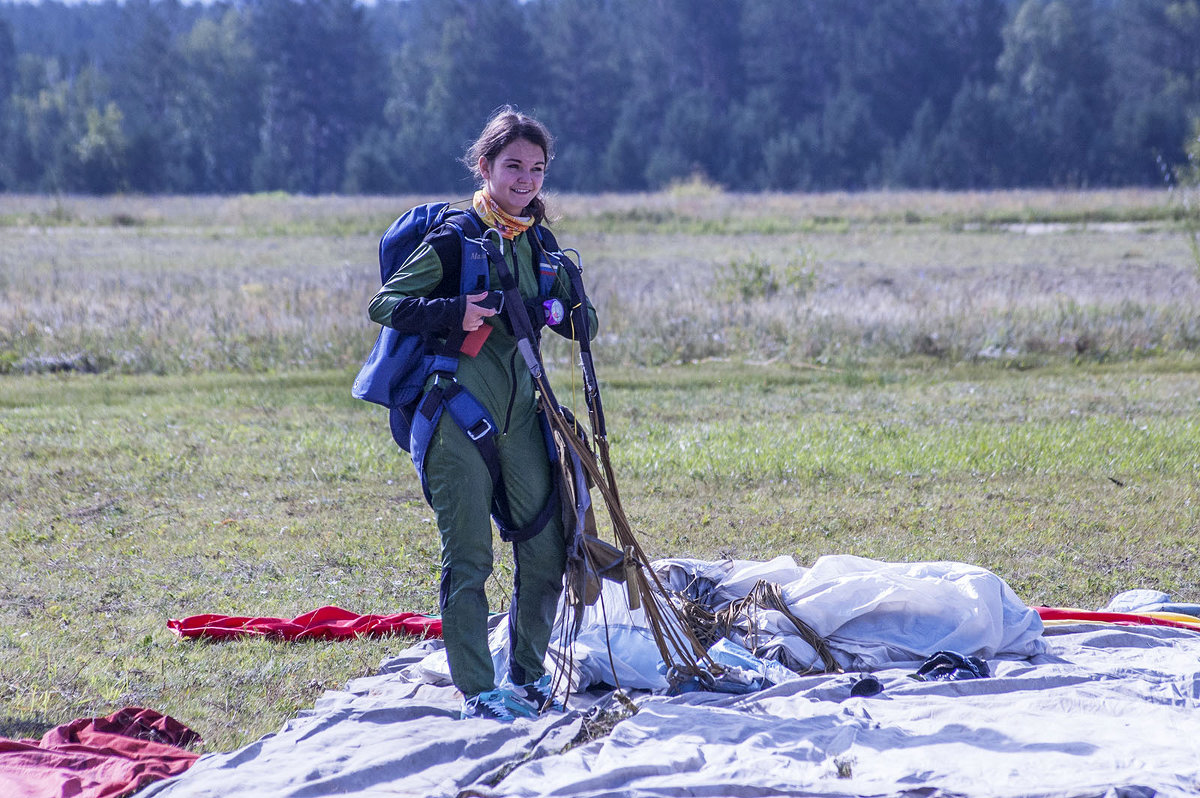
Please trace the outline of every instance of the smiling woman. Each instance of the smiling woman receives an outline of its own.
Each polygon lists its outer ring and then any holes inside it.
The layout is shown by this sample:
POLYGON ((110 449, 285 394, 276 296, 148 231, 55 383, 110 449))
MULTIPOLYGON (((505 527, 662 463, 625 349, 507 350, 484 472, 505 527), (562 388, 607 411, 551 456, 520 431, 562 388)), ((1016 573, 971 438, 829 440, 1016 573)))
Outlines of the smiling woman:
POLYGON ((552 137, 542 124, 506 105, 494 114, 463 159, 479 183, 468 219, 489 243, 487 272, 461 279, 469 265, 460 234, 449 224, 434 228, 369 303, 371 319, 407 335, 419 335, 436 355, 437 366, 414 416, 410 446, 426 497, 436 513, 442 547, 440 604, 451 677, 465 697, 463 715, 507 720, 535 714, 549 702, 549 678, 543 665, 563 581, 566 543, 545 429, 528 363, 539 360, 541 331, 546 326, 568 339, 596 331, 595 311, 571 282, 553 236, 542 226, 546 213, 541 194, 546 167, 552 156, 552 137), (510 622, 511 659, 507 674, 496 674, 488 647, 488 603, 485 587, 493 568, 492 524, 494 517, 504 540, 513 543, 516 564, 510 622), (475 421, 464 423, 464 403, 471 408, 475 421))

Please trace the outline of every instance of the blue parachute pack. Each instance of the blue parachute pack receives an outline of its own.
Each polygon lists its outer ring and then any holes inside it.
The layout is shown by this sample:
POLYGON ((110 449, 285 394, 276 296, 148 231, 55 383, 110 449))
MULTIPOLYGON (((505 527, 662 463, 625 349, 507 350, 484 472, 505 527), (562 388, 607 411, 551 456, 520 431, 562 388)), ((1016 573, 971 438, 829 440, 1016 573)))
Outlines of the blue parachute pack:
MULTIPOLYGON (((456 372, 462 335, 452 335, 446 342, 424 333, 403 333, 383 325, 369 355, 354 381, 352 395, 388 408, 391 433, 397 444, 411 455, 428 502, 429 495, 424 466, 428 445, 442 413, 446 411, 480 451, 495 486, 493 516, 504 540, 515 541, 526 539, 540 532, 560 503, 557 489, 534 521, 523 527, 512 525, 494 440, 498 427, 481 403, 453 379, 456 372), (429 392, 424 388, 436 374, 429 392)), ((379 241, 380 284, 386 283, 423 241, 445 228, 455 231, 460 243, 459 294, 490 291, 489 252, 494 260, 499 250, 475 215, 442 202, 416 206, 395 220, 379 241)), ((547 231, 534 227, 535 262, 546 263, 539 271, 539 295, 549 295, 557 276, 552 252, 558 248, 547 231)), ((548 446, 552 460, 556 459, 555 447, 548 446)), ((505 268, 501 254, 499 266, 505 268)))
MULTIPOLYGON (((406 451, 410 450, 410 430, 413 413, 429 376, 439 368, 453 374, 457 367, 457 359, 452 355, 439 355, 427 335, 403 333, 383 325, 372 349, 354 382, 352 393, 355 397, 389 408, 392 433, 398 445, 406 451), (437 357, 447 357, 446 362, 437 362, 437 357)), ((474 292, 479 284, 486 290, 488 279, 487 255, 478 241, 481 231, 473 215, 451 207, 448 203, 432 203, 414 207, 394 221, 382 237, 379 246, 379 264, 381 285, 386 283, 429 234, 447 225, 458 234, 462 254, 459 283, 463 293, 474 292)))

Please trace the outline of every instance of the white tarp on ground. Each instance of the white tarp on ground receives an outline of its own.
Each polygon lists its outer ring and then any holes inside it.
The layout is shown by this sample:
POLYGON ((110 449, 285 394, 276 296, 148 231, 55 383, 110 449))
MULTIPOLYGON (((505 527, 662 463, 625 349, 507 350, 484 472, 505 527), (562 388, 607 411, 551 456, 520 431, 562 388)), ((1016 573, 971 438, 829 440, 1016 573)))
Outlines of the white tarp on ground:
POLYGON ((482 796, 730 796, 795 795, 832 796, 1100 796, 1195 795, 1200 786, 1200 633, 1161 627, 1077 627, 1056 627, 1038 642, 1045 650, 1026 659, 992 659, 993 678, 950 682, 918 682, 909 678, 913 667, 894 663, 874 673, 884 690, 871 698, 850 697, 858 673, 801 677, 747 696, 695 693, 674 697, 637 695, 640 712, 616 725, 608 736, 563 751, 582 725, 579 713, 552 714, 512 724, 456 720, 461 700, 453 688, 409 680, 437 643, 430 640, 385 663, 383 675, 353 681, 345 691, 327 693, 313 709, 241 751, 203 756, 190 771, 139 794, 167 798, 357 795, 482 796))

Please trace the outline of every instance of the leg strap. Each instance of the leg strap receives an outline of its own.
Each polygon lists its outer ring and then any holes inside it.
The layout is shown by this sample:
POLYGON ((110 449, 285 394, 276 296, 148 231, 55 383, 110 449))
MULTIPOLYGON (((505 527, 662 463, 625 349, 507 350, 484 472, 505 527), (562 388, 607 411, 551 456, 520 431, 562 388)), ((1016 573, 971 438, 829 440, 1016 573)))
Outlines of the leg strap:
POLYGON ((478 400, 456 382, 438 382, 420 402, 412 424, 410 451, 420 479, 426 500, 431 501, 425 473, 425 459, 433 433, 444 411, 448 412, 451 418, 468 439, 474 443, 489 473, 493 488, 491 513, 499 529, 502 539, 509 543, 528 539, 539 533, 559 509, 560 502, 557 480, 553 480, 551 493, 542 509, 530 523, 524 526, 514 525, 500 466, 500 459, 496 444, 497 427, 491 416, 478 400))

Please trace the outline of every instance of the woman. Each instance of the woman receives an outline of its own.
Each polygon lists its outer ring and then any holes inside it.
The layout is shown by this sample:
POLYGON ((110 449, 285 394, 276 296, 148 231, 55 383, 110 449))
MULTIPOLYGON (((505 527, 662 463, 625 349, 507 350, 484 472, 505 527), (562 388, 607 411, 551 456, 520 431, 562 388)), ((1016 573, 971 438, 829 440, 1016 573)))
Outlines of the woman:
MULTIPOLYGON (((424 331, 442 340, 464 334, 482 344, 475 355, 459 354, 456 383, 476 398, 496 421, 495 450, 511 523, 517 527, 536 527, 548 513, 549 520, 529 538, 514 543, 514 591, 509 616, 510 670, 497 678, 487 644, 488 604, 484 585, 493 568, 491 515, 494 497, 493 482, 480 449, 445 412, 436 423, 424 459, 425 483, 441 536, 442 573, 440 597, 444 637, 452 678, 464 696, 462 716, 505 720, 536 715, 551 699, 550 681, 543 664, 561 590, 565 556, 564 531, 547 450, 532 380, 507 320, 498 311, 495 293, 460 291, 461 242, 455 230, 434 230, 370 302, 371 319, 405 332, 424 331)), ((537 330, 550 321, 553 330, 570 338, 583 324, 566 275, 547 265, 534 227, 545 221, 546 209, 541 193, 545 171, 553 155, 553 139, 542 123, 507 106, 496 112, 463 158, 479 184, 470 209, 481 229, 492 228, 502 235, 504 260, 517 281, 520 297, 504 296, 504 302, 522 301, 537 330), (546 317, 553 300, 577 311, 563 319, 546 317)), ((488 278, 493 289, 502 285, 494 263, 488 278)), ((596 332, 595 311, 587 304, 588 330, 596 332)))

